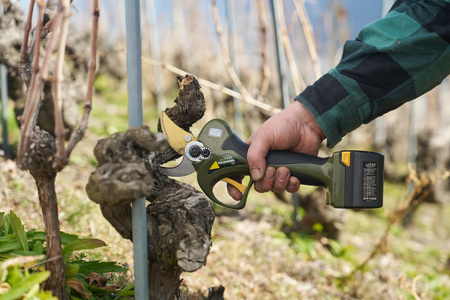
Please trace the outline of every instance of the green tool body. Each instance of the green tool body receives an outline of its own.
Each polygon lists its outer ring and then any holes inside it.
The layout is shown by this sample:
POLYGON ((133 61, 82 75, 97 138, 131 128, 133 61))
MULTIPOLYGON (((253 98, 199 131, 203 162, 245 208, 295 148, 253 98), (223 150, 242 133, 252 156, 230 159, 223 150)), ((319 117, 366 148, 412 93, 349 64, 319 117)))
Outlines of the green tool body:
MULTIPOLYGON (((378 208, 383 206, 383 180, 384 158, 382 154, 374 152, 346 150, 333 153, 330 157, 323 158, 290 151, 276 151, 269 151, 266 159, 267 165, 276 168, 284 166, 290 170, 292 176, 297 177, 302 185, 322 186, 327 188, 327 203, 337 208, 378 208)), ((215 197, 213 190, 216 183, 226 178, 231 178, 244 175, 251 175, 246 157, 249 145, 242 141, 233 131, 228 123, 219 119, 208 121, 198 136, 198 142, 203 146, 202 151, 204 158, 192 162, 197 174, 197 180, 204 193, 213 201, 226 207, 237 209, 245 207, 249 191, 253 183, 252 179, 243 192, 241 200, 235 204, 224 203, 215 197)))

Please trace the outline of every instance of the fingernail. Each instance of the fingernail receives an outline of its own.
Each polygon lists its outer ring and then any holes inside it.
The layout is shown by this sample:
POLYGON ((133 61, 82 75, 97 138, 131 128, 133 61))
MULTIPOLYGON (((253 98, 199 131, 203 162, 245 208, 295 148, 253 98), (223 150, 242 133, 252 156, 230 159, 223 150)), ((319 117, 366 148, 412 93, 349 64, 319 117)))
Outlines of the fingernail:
POLYGON ((261 174, 261 172, 259 168, 253 168, 251 171, 252 179, 256 181, 260 180, 261 174))
POLYGON ((285 180, 286 180, 288 176, 288 172, 284 172, 282 171, 278 173, 278 177, 279 179, 284 181, 285 180))
POLYGON ((269 180, 273 180, 275 176, 276 172, 277 171, 273 168, 269 167, 266 170, 265 175, 264 173, 264 178, 269 180))
POLYGON ((288 185, 289 188, 293 188, 297 187, 297 183, 296 182, 292 182, 290 181, 288 185))

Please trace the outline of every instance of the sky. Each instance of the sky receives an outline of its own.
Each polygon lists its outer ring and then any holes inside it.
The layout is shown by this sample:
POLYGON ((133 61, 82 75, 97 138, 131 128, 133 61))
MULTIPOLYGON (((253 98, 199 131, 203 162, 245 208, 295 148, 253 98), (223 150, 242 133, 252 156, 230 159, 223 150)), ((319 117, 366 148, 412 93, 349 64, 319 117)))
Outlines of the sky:
MULTIPOLYGON (((366 25, 382 17, 382 0, 342 0, 343 3, 347 11, 348 21, 350 32, 351 38, 356 37, 356 34, 366 25)), ((321 15, 328 6, 331 1, 327 0, 317 0, 316 3, 306 2, 306 8, 311 19, 311 23, 314 24, 316 20, 312 20, 314 16, 321 15)))
MULTIPOLYGON (((347 11, 349 27, 351 36, 355 36, 363 26, 381 17, 382 15, 382 2, 391 2, 394 0, 310 0, 306 0, 306 6, 313 28, 323 14, 324 10, 328 9, 331 2, 339 2, 343 3, 347 11)), ((177 2, 173 0, 152 0, 155 4, 155 8, 158 16, 166 18, 166 17, 171 15, 172 9, 172 5, 177 2)), ((109 9, 122 11, 124 5, 124 1, 132 1, 130 0, 100 0, 100 5, 102 10, 109 9)), ((91 2, 91 1, 74 0, 73 4, 75 7, 75 13, 87 9, 91 2)), ((210 0, 190 0, 193 1, 197 1, 201 5, 210 5, 210 0)), ((22 0, 20 3, 22 8, 28 8, 29 0, 22 0)), ((284 5, 292 7, 292 1, 288 0, 284 0, 284 5)), ((221 5, 223 6, 226 0, 218 0, 219 10, 221 5)), ((235 0, 235 3, 254 1, 256 0, 235 0)), ((141 0, 142 6, 144 6, 144 0, 141 0)))
MULTIPOLYGON (((322 16, 324 11, 329 8, 331 2, 339 2, 343 3, 347 10, 349 20, 350 32, 356 34, 364 26, 380 18, 382 15, 383 0, 306 0, 305 5, 309 15, 313 27, 319 20, 320 16, 322 16)), ((158 12, 162 14, 169 13, 172 11, 172 5, 173 1, 169 0, 155 0, 155 7, 158 12)), ((293 7, 292 0, 284 0, 283 2, 286 7, 293 7)), ((210 0, 195 0, 202 4, 208 6, 210 5, 210 0)), ((225 0, 218 0, 217 2, 220 10, 220 5, 224 6, 225 0)), ((236 3, 254 1, 256 0, 234 0, 236 3)), ((388 1, 390 0, 384 2, 391 2, 394 0, 388 1)))

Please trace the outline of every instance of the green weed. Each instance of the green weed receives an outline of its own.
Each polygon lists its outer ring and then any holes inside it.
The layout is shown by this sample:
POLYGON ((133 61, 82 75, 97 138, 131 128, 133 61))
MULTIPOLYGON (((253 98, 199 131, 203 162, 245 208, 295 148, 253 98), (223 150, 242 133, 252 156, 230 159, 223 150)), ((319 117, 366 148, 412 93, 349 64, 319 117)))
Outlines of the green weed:
MULTIPOLYGON (((26 231, 19 217, 12 211, 8 214, 0 213, 0 300, 17 299, 21 297, 25 299, 36 299, 51 300, 56 299, 47 292, 40 292, 39 285, 49 277, 50 273, 42 268, 42 264, 45 263, 45 233, 34 229, 26 231)), ((122 288, 115 288, 99 287, 88 284, 87 278, 93 274, 119 273, 127 273, 128 269, 113 262, 102 262, 98 260, 88 260, 87 255, 80 251, 88 250, 106 246, 104 242, 98 239, 91 239, 79 238, 78 236, 61 232, 61 237, 65 265, 66 287, 72 299, 103 299, 103 295, 110 295, 114 298, 119 295, 129 295, 133 294, 132 286, 126 286, 122 291, 122 288)))

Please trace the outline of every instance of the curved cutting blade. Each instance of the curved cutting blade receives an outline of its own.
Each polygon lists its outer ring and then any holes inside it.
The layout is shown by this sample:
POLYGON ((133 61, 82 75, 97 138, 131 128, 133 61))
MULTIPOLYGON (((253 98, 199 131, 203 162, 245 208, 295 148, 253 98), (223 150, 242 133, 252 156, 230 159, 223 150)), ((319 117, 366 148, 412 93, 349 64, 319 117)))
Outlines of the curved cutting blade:
POLYGON ((170 168, 162 167, 160 167, 160 172, 165 175, 168 176, 176 177, 180 177, 188 175, 194 172, 195 170, 194 166, 193 166, 191 161, 184 156, 182 161, 178 166, 170 168))
POLYGON ((167 115, 163 110, 160 117, 161 123, 161 128, 163 132, 167 137, 170 146, 179 154, 184 154, 185 148, 188 143, 192 141, 198 140, 190 133, 184 130, 175 124, 167 115))

